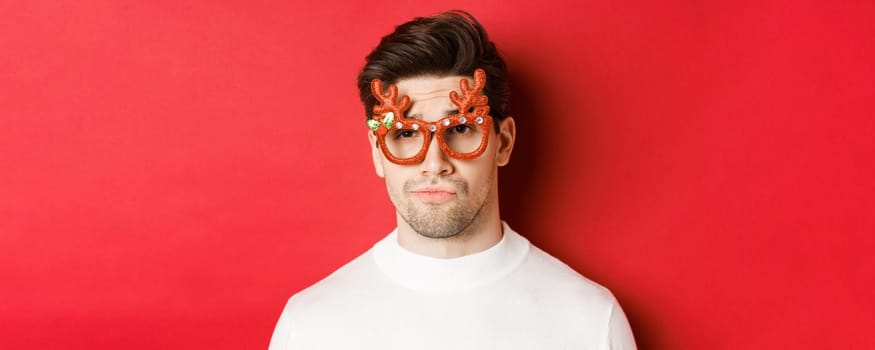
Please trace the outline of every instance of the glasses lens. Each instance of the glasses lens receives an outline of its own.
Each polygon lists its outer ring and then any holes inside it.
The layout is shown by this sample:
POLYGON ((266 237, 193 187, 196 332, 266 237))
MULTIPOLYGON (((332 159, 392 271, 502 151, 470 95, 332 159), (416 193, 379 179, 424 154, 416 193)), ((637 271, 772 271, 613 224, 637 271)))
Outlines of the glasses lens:
POLYGON ((443 133, 443 140, 450 149, 456 152, 465 154, 473 152, 479 148, 481 143, 483 140, 483 131, 480 125, 474 124, 460 124, 446 128, 443 133))
POLYGON ((402 129, 392 128, 385 136, 385 140, 388 151, 395 157, 402 159, 410 158, 418 154, 423 147, 425 139, 425 135, 422 130, 406 129, 402 129))

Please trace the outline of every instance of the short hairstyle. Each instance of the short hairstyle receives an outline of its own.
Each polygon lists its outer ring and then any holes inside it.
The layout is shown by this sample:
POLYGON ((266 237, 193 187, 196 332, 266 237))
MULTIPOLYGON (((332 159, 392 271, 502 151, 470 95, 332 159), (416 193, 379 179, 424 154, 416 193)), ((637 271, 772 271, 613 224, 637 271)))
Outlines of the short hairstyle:
MULTIPOLYGON (((371 92, 370 85, 373 78, 378 78, 388 85, 403 79, 422 76, 473 76, 475 69, 482 68, 486 73, 487 81, 483 91, 488 98, 491 116, 499 121, 507 117, 508 101, 510 92, 506 74, 506 65, 493 43, 488 39, 487 32, 471 14, 460 10, 454 10, 429 17, 419 17, 396 27, 393 32, 383 37, 378 45, 366 58, 366 63, 357 80, 361 100, 364 105, 366 118, 373 116, 373 108, 377 101, 371 92)), ((497 122, 494 129, 498 130, 497 122)))

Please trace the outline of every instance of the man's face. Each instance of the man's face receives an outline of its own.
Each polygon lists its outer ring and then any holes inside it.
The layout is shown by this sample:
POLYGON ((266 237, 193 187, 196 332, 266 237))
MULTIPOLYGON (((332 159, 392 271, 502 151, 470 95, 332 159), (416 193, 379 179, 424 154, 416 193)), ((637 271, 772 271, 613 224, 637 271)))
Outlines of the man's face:
MULTIPOLYGON (((470 227, 475 227, 478 220, 491 213, 497 213, 497 167, 504 165, 508 162, 513 143, 514 127, 512 118, 506 118, 501 124, 501 131, 497 135, 491 127, 487 149, 480 157, 469 160, 460 160, 449 157, 438 146, 436 138, 432 139, 425 158, 421 163, 413 165, 399 165, 388 161, 377 147, 375 135, 369 133, 374 164, 377 174, 385 179, 387 190, 401 220, 422 236, 433 238, 449 238, 460 234, 470 227)), ((408 95, 412 103, 405 116, 431 122, 459 112, 448 96, 451 91, 459 91, 459 80, 472 78, 457 76, 438 77, 424 76, 399 80, 396 84, 400 96, 408 95)))

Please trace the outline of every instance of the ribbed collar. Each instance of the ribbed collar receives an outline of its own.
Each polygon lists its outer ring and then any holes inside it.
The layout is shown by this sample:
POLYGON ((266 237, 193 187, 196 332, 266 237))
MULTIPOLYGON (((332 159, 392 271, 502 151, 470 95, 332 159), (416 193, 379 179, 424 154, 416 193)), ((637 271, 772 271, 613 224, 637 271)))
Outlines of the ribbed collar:
POLYGON ((475 288, 495 281, 509 274, 525 259, 530 247, 529 242, 510 228, 506 223, 502 222, 503 234, 502 239, 495 245, 481 252, 456 258, 442 259, 416 254, 400 246, 398 242, 397 228, 374 246, 371 254, 379 268, 392 280, 408 288, 424 292, 449 292, 475 288))

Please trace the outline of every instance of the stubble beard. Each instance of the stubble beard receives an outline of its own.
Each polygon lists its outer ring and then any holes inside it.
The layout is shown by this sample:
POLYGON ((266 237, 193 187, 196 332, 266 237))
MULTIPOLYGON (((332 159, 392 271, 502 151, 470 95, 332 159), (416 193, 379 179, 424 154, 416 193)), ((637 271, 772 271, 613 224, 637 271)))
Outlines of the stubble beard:
POLYGON ((438 239, 452 238, 461 236, 479 217, 488 197, 488 193, 493 179, 491 175, 486 184, 478 193, 474 193, 474 203, 470 201, 468 184, 464 181, 434 177, 421 181, 407 180, 403 187, 403 197, 398 198, 403 202, 396 201, 396 209, 400 215, 415 232, 424 237, 438 239), (456 196, 452 202, 435 204, 423 203, 410 196, 409 192, 425 183, 436 185, 440 183, 452 185, 456 191, 456 196))

